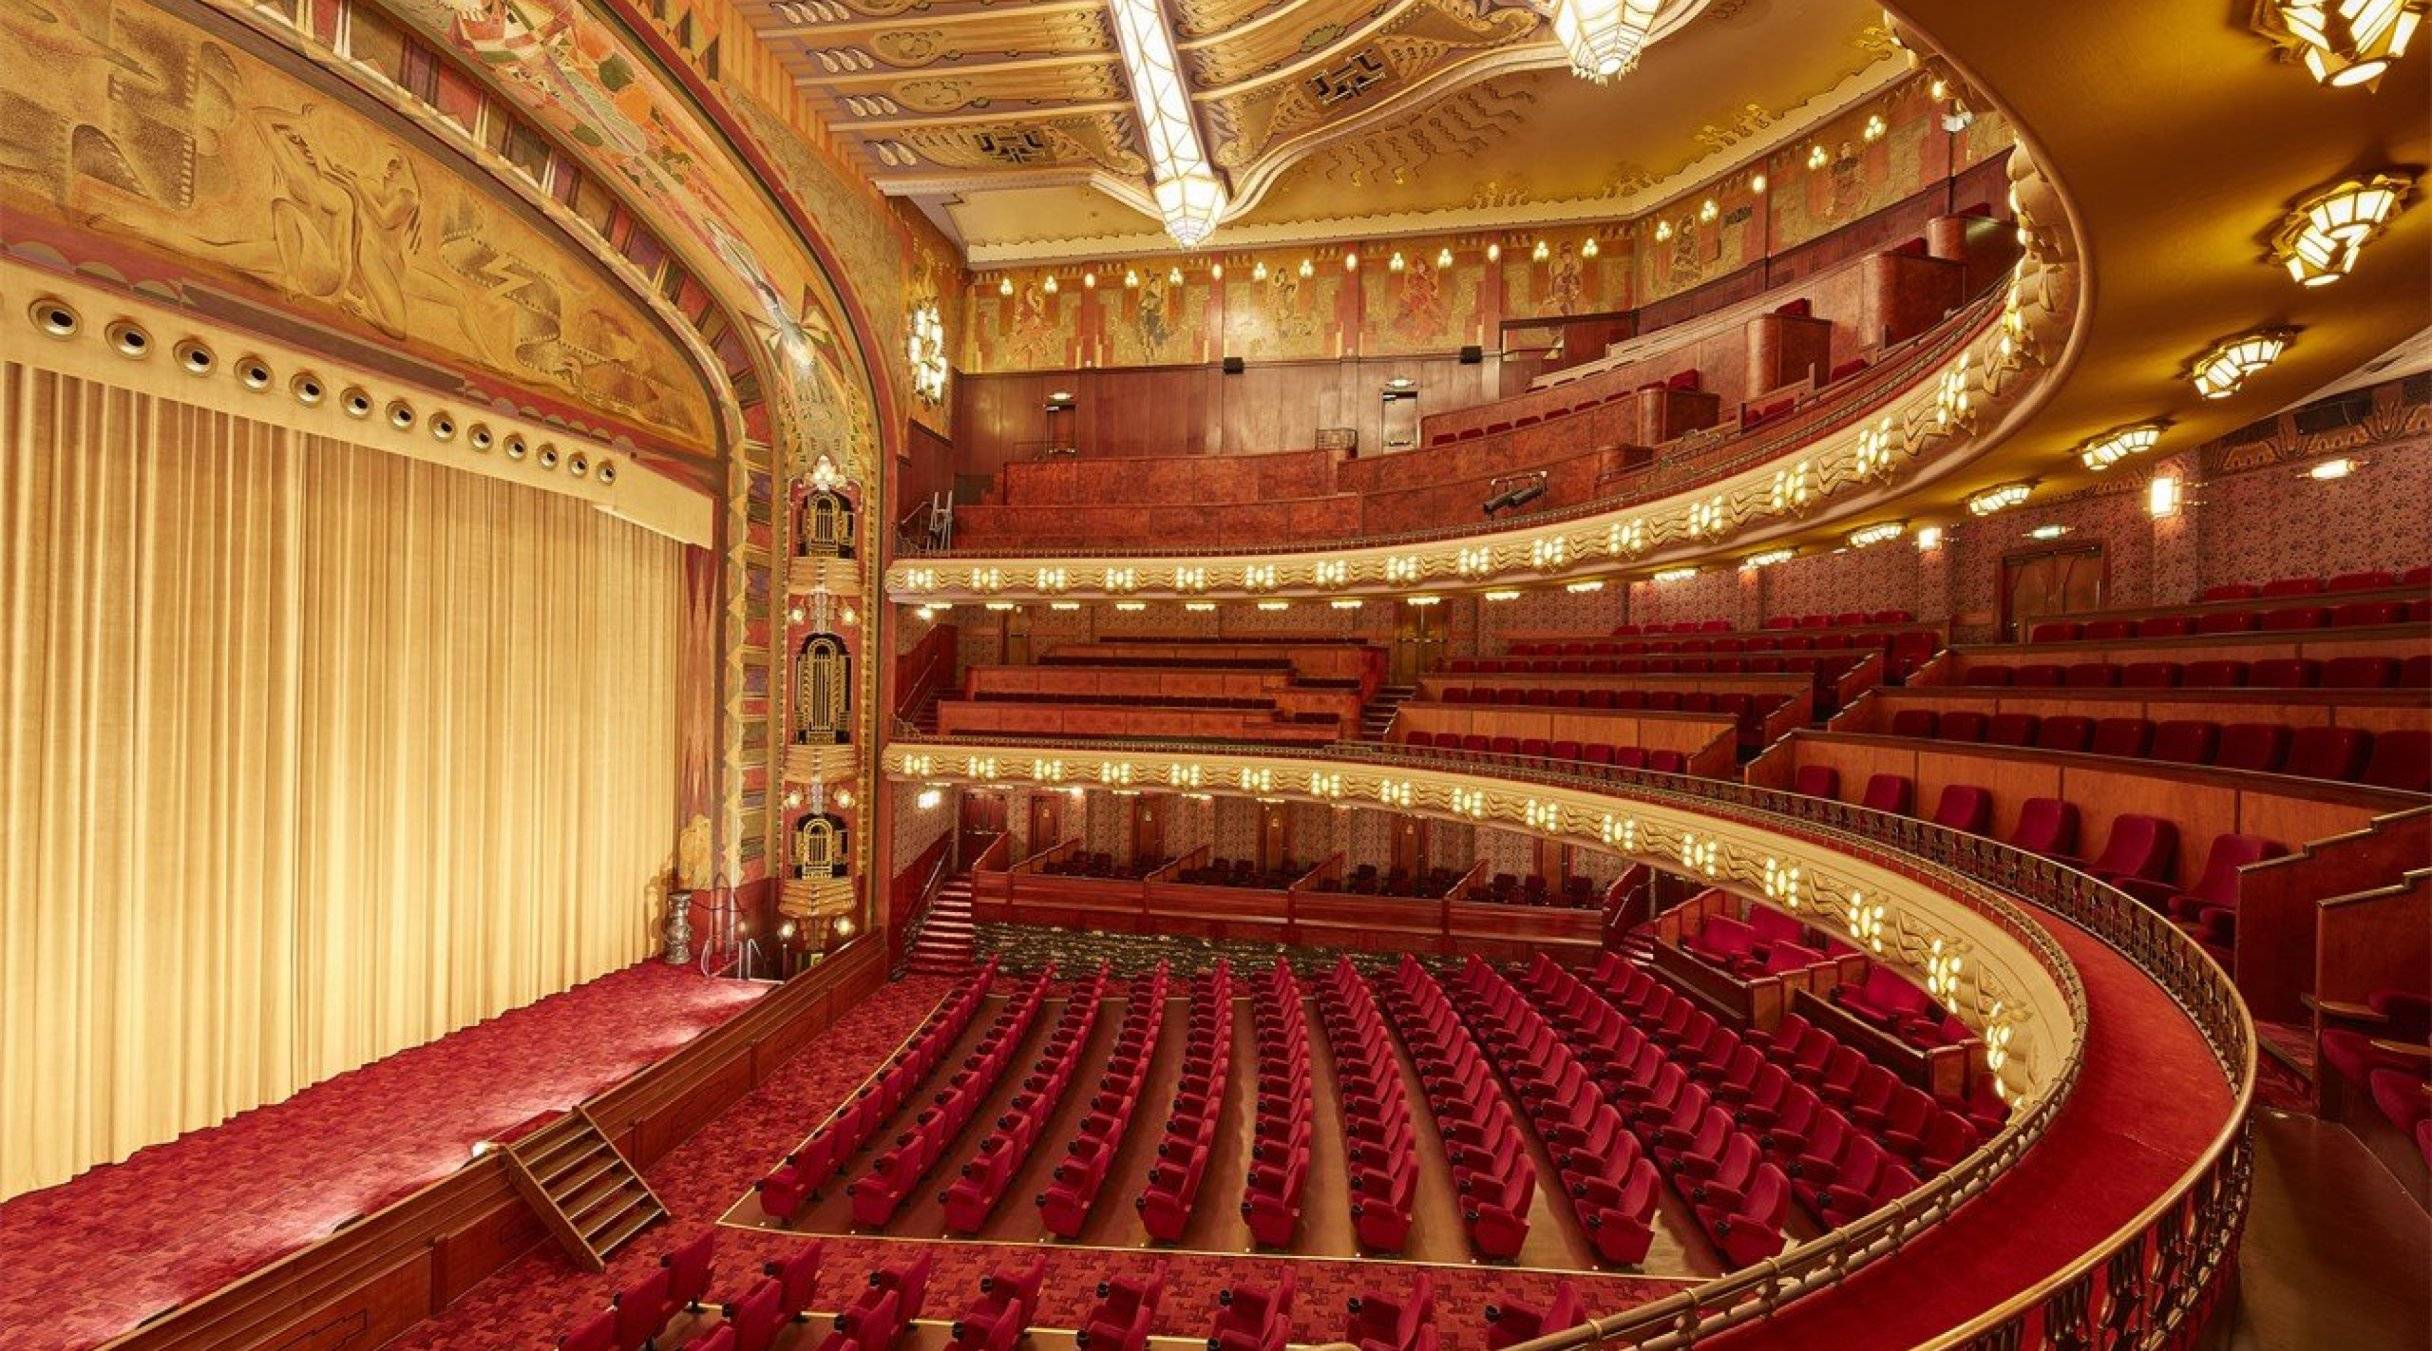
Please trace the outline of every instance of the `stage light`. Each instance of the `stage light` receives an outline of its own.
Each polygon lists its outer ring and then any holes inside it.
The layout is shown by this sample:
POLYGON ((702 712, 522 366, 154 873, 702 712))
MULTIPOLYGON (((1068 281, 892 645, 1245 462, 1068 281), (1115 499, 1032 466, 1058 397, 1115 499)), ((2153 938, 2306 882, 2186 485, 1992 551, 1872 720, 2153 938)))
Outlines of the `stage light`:
POLYGON ((915 799, 917 807, 922 810, 932 810, 938 807, 942 802, 942 792, 938 789, 933 787, 922 790, 915 799))
POLYGON ((1288 610, 1292 604, 1289 600, 1274 599, 1272 600, 1263 600, 1256 602, 1256 608, 1261 611, 1270 612, 1278 612, 1288 610))
POLYGON ((1403 598, 1405 604, 1415 607, 1429 607, 1439 605, 1442 599, 1439 595, 1411 595, 1403 598))
POLYGON ((1588 579, 1565 584, 1565 591, 1574 594, 1588 594, 1602 591, 1607 583, 1602 579, 1588 579))
MULTIPOLYGON (((1523 477, 1521 481, 1494 493, 1482 503, 1482 514, 1488 517, 1529 504, 1545 495, 1547 488, 1546 475, 1541 471, 1523 477)), ((1507 480, 1499 479, 1492 482, 1503 482, 1507 480)))
POLYGON ((1329 601, 1330 608, 1342 611, 1358 610, 1364 606, 1364 600, 1357 598, 1339 598, 1329 601))
POLYGON ((1652 579, 1656 584, 1668 584, 1688 580, 1698 575, 1700 569, 1693 565, 1663 569, 1653 574, 1652 579))

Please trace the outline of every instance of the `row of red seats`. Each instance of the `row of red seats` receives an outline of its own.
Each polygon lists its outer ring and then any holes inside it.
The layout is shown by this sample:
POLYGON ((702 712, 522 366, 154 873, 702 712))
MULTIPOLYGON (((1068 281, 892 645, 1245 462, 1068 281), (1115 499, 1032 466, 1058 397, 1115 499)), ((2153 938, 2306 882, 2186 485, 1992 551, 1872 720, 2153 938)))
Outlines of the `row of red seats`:
POLYGON ((2318 594, 2432 585, 2432 565, 2420 565, 2399 573, 2383 570, 2362 570, 2329 577, 2292 577, 2276 579, 2260 585, 2241 583, 2220 584, 2208 588, 2197 597, 2199 603, 2260 599, 2275 599, 2318 594))
POLYGON ((1044 1190, 1034 1198, 1047 1231, 1067 1240, 1077 1238, 1102 1188, 1138 1104, 1139 1095, 1146 1082, 1163 1023, 1169 979, 1169 965, 1161 960, 1155 967, 1134 977, 1127 989, 1125 1017, 1095 1093, 1044 1190))
POLYGON ((2208 719, 2153 720, 2137 717, 2091 719, 2078 715, 1986 714, 1974 711, 1903 708, 1895 712, 1888 731, 1895 736, 2145 759, 2167 763, 2282 774, 2422 793, 2432 791, 2432 729, 2391 729, 2377 733, 2356 727, 2248 722, 2224 725, 2208 719))
MULTIPOLYGON (((557 1339, 561 1351, 641 1351, 662 1336, 677 1312, 703 1313, 715 1272, 715 1229, 711 1229, 662 1256, 659 1265, 613 1295, 609 1306, 557 1339)), ((785 1259, 764 1263, 761 1279, 742 1295, 718 1306, 722 1321, 685 1342, 686 1351, 769 1351, 788 1324, 807 1320, 819 1269, 821 1245, 810 1242, 785 1259)))
POLYGON ((1193 979, 1181 1070, 1170 1115, 1143 1190, 1134 1201, 1149 1236, 1164 1242, 1180 1241, 1193 1212, 1214 1146, 1229 1079, 1234 1011, 1230 965, 1220 957, 1212 969, 1193 979))
POLYGON ((1291 1328, 1291 1310, 1297 1287, 1297 1272, 1291 1264, 1284 1265, 1280 1281, 1272 1287, 1233 1283, 1219 1291, 1216 1321, 1205 1343, 1209 1351, 1284 1351, 1291 1328))
POLYGON ((1760 720, 1787 701, 1785 696, 1726 692, 1620 689, 1447 687, 1440 690, 1440 702, 1447 704, 1616 711, 1670 711, 1729 714, 1743 721, 1760 720))
POLYGON ((1698 931, 1684 940, 1683 946, 1695 956, 1742 979, 1783 974, 1826 963, 1850 948, 1836 941, 1811 935, 1804 923, 1783 911, 1760 905, 1750 907, 1746 921, 1720 913, 1707 914, 1698 931))
POLYGON ((1558 760, 1589 765, 1685 774, 1687 762, 1685 752, 1549 739, 1414 731, 1406 734, 1402 743, 1410 748, 1558 760))
POLYGON ((2361 1091, 2393 1126, 2409 1138, 2432 1165, 2432 1078, 2432 999, 2421 991, 2387 988, 2370 992, 2361 1003, 2320 1001, 2319 1049, 2322 1066, 2344 1084, 2347 1091, 2361 1091))
POLYGON ((1014 1175, 1028 1159, 1045 1125, 1064 1102, 1094 1029, 1109 978, 1109 968, 1103 961, 1097 971, 1070 991, 1062 1013, 1017 1091, 991 1129, 961 1166, 954 1181, 939 1196, 948 1230, 965 1235, 977 1235, 1004 1196, 1014 1175))
POLYGON ((1869 612, 1851 611, 1828 613, 1809 613, 1798 616, 1775 616, 1764 620, 1761 627, 1768 630, 1792 628, 1806 629, 1854 627, 1909 623, 1915 618, 1907 609, 1884 609, 1869 612))
POLYGON ((1526 1240, 1537 1175, 1515 1119, 1486 1057, 1437 982, 1407 954, 1391 974, 1374 982, 1379 997, 1419 1069, 1425 1093, 1454 1176, 1463 1223, 1474 1248, 1485 1258, 1514 1258, 1526 1240))
POLYGON ((1819 681, 1834 681, 1854 667, 1860 659, 1838 654, 1613 657, 1548 657, 1456 658, 1447 664, 1446 674, 1525 674, 1577 676, 1625 676, 1699 674, 1742 675, 1808 675, 1819 681))
POLYGON ((965 1033, 998 976, 998 960, 992 956, 970 980, 946 995, 898 1050, 794 1152, 788 1154, 774 1170, 754 1184, 764 1213, 781 1221, 788 1220, 855 1156, 922 1084, 965 1033))
MULTIPOLYGON (((2180 835, 2175 822, 2145 814, 2128 813, 2115 817, 2103 848, 2089 857, 2079 850, 2079 812, 2074 804, 2054 797, 2027 798, 2006 843, 2086 872, 2117 887, 2167 915, 2218 955, 2226 955, 2234 942, 2239 870, 2247 865, 2286 854, 2286 845, 2259 835, 2225 832, 2212 839, 2196 882, 2183 887, 2174 882, 2180 835)), ((1989 791, 1975 785, 1947 785, 1932 820, 1938 825, 1975 834, 1987 834, 1993 804, 1989 791)), ((1904 775, 1872 775, 1861 803, 1877 811, 1908 815, 1912 785, 1904 775)), ((1794 791, 1816 796, 1838 796, 1838 773, 1826 766, 1802 766, 1794 781, 1794 791)))
POLYGON ((1482 1309, 1482 1316, 1487 1325, 1486 1340, 1488 1351, 1498 1351, 1578 1326, 1586 1322, 1589 1316, 1583 1291, 1576 1280, 1564 1279, 1556 1283, 1553 1297, 1543 1306, 1500 1299, 1482 1309))
POLYGON ((2166 689, 2175 688, 2352 689, 2425 688, 2432 685, 2432 654, 2421 654, 2402 660, 2386 656, 2359 655, 2333 658, 2326 662, 2311 658, 2275 658, 2252 661, 2221 659, 2181 663, 2164 659, 2134 662, 2026 663, 2014 665, 1971 665, 1963 681, 1968 686, 2062 689, 2166 689))
POLYGON ((2432 619, 2432 599, 2409 601, 2353 601, 2332 606, 2299 605, 2260 610, 2225 610, 2088 621, 2054 620, 2037 623, 2030 631, 2030 643, 2101 642, 2253 632, 2281 632, 2350 627, 2381 626, 2432 619))
MULTIPOLYGON (((1506 649, 1510 659, 1626 657, 1682 655, 1727 656, 1839 651, 1890 646, 1899 640, 1940 642, 1936 630, 1923 629, 1905 632, 1876 634, 1773 632, 1745 635, 1695 636, 1686 638, 1527 640, 1510 642, 1506 649)), ((1459 670, 1461 661, 1494 661, 1494 659, 1455 659, 1454 668, 1459 670)))
POLYGON ((1423 1269, 1414 1279, 1409 1295, 1396 1297, 1369 1290, 1347 1300, 1349 1320, 1342 1342, 1361 1351, 1434 1351, 1440 1340, 1435 1325, 1436 1304, 1433 1277, 1423 1269))
MULTIPOLYGON (((917 1257, 871 1271, 855 1301, 834 1316, 832 1330, 821 1343, 818 1351, 889 1351, 921 1315, 935 1263, 935 1248, 924 1247, 917 1257)), ((767 1351, 763 1345, 729 1347, 700 1347, 697 1351, 767 1351)))
POLYGON ((1417 1166, 1406 1083, 1374 995, 1345 956, 1316 985, 1319 1013, 1333 1054, 1350 1178, 1350 1212, 1356 1239, 1365 1251, 1400 1252, 1405 1244, 1413 1216, 1417 1166))
POLYGON ((1252 1011, 1258 1070, 1252 1154, 1240 1210, 1255 1242, 1265 1247, 1288 1247, 1297 1232, 1310 1162, 1314 1107, 1307 1023, 1300 985, 1289 963, 1280 958, 1265 975, 1252 983, 1252 1011))
MULTIPOLYGON (((1475 958, 1463 975, 1474 1017, 1515 1029, 1508 1062, 1516 1075, 1540 1078, 1559 1050, 1579 1057, 1561 1090, 1580 1104, 1603 1108, 1668 1174, 1729 1266, 1735 1268, 1779 1253, 1790 1200, 1788 1180, 1726 1106, 1718 1068, 1714 1089, 1688 1076, 1692 1067, 1704 1078, 1706 1069, 1695 1059, 1674 1060, 1620 1017, 1610 1005, 1556 963, 1529 964, 1529 993, 1475 958)), ((1736 1093, 1750 1084, 1735 1081, 1729 1090, 1736 1093)))
POLYGON ((975 1297, 950 1324, 951 1351, 1012 1351, 1029 1330, 1048 1264, 1043 1252, 1027 1268, 995 1270, 980 1278, 975 1297))
POLYGON ((1468 1026, 1492 1048, 1514 1092, 1519 1095, 1540 1137, 1554 1158, 1563 1194, 1603 1260, 1626 1266, 1642 1262, 1652 1242, 1654 1213, 1660 1201, 1660 1182, 1655 1167, 1591 1073, 1564 1042, 1550 1034, 1534 1011, 1500 998, 1499 979, 1474 956, 1452 986, 1452 997, 1468 1026))
POLYGON ((1549 961, 1532 964, 1525 983, 1537 999, 1586 1039, 1613 1047, 1607 1060, 1624 1066, 1623 1097, 1644 1100, 1643 1111, 1663 1111, 1668 1092, 1679 1096, 1662 1120, 1690 1157, 1714 1158, 1714 1169, 1744 1170, 1745 1152, 1735 1166, 1727 1126, 1752 1141, 1765 1167, 1775 1168, 1804 1206, 1827 1226, 1840 1226, 1890 1203, 1978 1148, 2006 1116, 2006 1109, 1980 1120, 1934 1098, 1805 1020, 1789 1016, 1771 1033, 1739 1034, 1696 1009, 1684 1017, 1672 1012, 1687 1001, 1672 988, 1614 954, 1607 954, 1587 981, 1549 961), (1646 1049, 1633 1049, 1632 1034, 1668 1052, 1668 1062, 1645 1077, 1646 1049), (1693 1128, 1683 1119, 1702 1093, 1709 1099, 1693 1128), (1722 1153, 1706 1151, 1720 1137, 1722 1153))
POLYGON ((1046 991, 1055 977, 1052 963, 1009 996, 983 1038, 928 1106, 921 1109, 893 1142, 872 1161, 868 1172, 847 1185, 851 1211, 856 1224, 876 1229, 887 1224, 1002 1080, 1041 1010, 1046 991))

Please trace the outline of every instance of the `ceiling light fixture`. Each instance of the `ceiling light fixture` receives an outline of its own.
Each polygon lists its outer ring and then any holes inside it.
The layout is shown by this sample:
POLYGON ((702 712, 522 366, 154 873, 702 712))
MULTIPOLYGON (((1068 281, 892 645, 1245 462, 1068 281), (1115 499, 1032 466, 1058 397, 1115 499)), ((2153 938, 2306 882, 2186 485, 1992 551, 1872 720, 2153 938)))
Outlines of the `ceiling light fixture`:
POLYGON ((2425 14, 2425 0, 2266 0, 2258 5, 2257 28, 2292 50, 2318 82, 2338 88, 2372 87, 2405 52, 2425 14))
POLYGON ((1252 276, 1253 281, 1265 281, 1269 275, 1267 266, 1263 261, 1259 261, 1254 264, 1252 276))
POLYGON ((1863 549, 1901 537, 1906 532, 1906 524, 1902 521, 1888 521, 1860 528, 1851 532, 1847 538, 1850 547, 1863 549))
POLYGON ((2026 503, 2032 492, 2031 485, 2024 483, 2009 483, 1975 494, 1968 499, 1967 506, 1971 514, 1981 517, 1990 516, 2026 503))
POLYGON ((1291 601, 1278 599, 1276 600, 1263 600, 1256 602, 1256 608, 1261 611, 1272 612, 1284 611, 1290 609, 1291 601))
POLYGON ((1010 276, 1000 279, 998 291, 1001 296, 1011 296, 1014 292, 1014 287, 1010 276))
POLYGON ((1657 0, 1556 0, 1553 11, 1553 29, 1569 57, 1574 74, 1599 85, 1636 67, 1657 17, 1657 0))
POLYGON ((2238 393, 2247 377, 2268 367, 2284 353, 2293 335, 2285 330, 2261 330, 2224 340, 2196 359, 2190 369, 2190 377, 2200 395, 2207 399, 2223 399, 2238 393))
POLYGON ((2298 283, 2310 287, 2332 284, 2352 271, 2363 246, 2377 236, 2404 201, 2413 184, 2410 178, 2383 172, 2368 179, 2347 179, 2315 192, 2292 209, 2273 239, 2273 256, 2284 264, 2298 283))
POLYGON ((1522 593, 1517 589, 1498 589, 1482 592, 1482 599, 1489 602, 1508 602, 1518 599, 1522 593))
POLYGON ((1339 598, 1329 601, 1330 608, 1345 611, 1362 609, 1365 600, 1358 598, 1339 598))
POLYGON ((1093 271, 1085 271, 1082 276, 1083 286, 1087 289, 1095 289, 1097 282, 1097 274, 1093 271))
POLYGON ((1742 567, 1748 569, 1762 569, 1788 561, 1796 556, 1796 549, 1786 547, 1765 551, 1751 555, 1743 560, 1742 567))
POLYGON ((1540 262, 1550 259, 1550 246, 1547 241, 1540 239, 1535 244, 1532 250, 1532 260, 1540 262))
POLYGON ((1404 254, 1397 249, 1391 255, 1388 265, 1389 270, 1395 273, 1403 272, 1407 266, 1404 254))
POLYGON ((1652 580, 1659 584, 1669 584, 1694 578, 1700 571, 1698 567, 1691 565, 1660 570, 1653 574, 1652 580))
POLYGON ((1588 594, 1602 591, 1607 583, 1602 579, 1588 579, 1565 584, 1565 591, 1572 594, 1588 594))
POLYGON ((1211 234, 1229 202, 1226 188, 1210 166, 1194 122, 1188 90, 1180 74, 1174 38, 1159 0, 1109 0, 1108 7, 1151 161, 1153 196, 1168 233, 1186 248, 1194 247, 1211 234))
POLYGON ((1415 607, 1427 607, 1439 605, 1442 599, 1440 595, 1411 595, 1404 597, 1404 604, 1415 607))
POLYGON ((2080 459, 2087 469, 2098 472, 2106 470, 2130 456, 2151 450, 2157 443, 2163 429, 2159 423, 2143 423, 2115 429, 2091 439, 2080 448, 2080 459))

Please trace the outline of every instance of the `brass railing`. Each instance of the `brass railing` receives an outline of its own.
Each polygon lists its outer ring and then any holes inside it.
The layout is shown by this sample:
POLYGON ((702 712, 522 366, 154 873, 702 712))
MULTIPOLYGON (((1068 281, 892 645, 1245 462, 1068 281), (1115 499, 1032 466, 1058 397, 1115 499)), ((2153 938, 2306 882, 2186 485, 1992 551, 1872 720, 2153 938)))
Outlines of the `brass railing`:
MULTIPOLYGON (((1589 791, 1616 789, 1777 830, 1805 834, 1844 852, 1931 869, 1933 883, 2050 956, 2083 1028, 2084 990, 2051 936, 2009 903, 2017 899, 2069 921, 2120 953, 2180 1004, 2211 1050, 2233 1095, 2232 1112, 2203 1157, 2132 1222, 2061 1271, 1933 1343, 2001 1351, 2024 1347, 2121 1348, 2154 1345, 2206 1315, 2233 1260, 2252 1182, 2248 1120, 2254 1086, 2256 1043, 2252 1022, 2228 977, 2196 943, 2148 906, 2089 875, 1988 838, 1845 803, 1720 779, 1562 764, 1487 754, 1420 752, 1374 742, 1302 748, 1108 740, 1089 743, 985 738, 986 745, 1092 746, 1175 755, 1222 753, 1289 759, 1336 759, 1440 769, 1474 768, 1493 775, 1589 791)), ((1987 1187, 2043 1133, 2074 1085, 2082 1055, 2073 1054, 2049 1093, 1968 1158, 1893 1204, 1760 1263, 1658 1300, 1522 1344, 1515 1351, 1566 1351, 1607 1344, 1668 1351, 1761 1319, 1906 1245, 1987 1187)))

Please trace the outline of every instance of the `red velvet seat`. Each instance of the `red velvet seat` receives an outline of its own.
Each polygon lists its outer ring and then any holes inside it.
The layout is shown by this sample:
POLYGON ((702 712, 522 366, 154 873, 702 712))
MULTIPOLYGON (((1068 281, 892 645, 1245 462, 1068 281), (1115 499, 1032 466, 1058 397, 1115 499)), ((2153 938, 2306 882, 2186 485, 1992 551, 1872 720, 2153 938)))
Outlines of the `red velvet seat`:
POLYGON ((1912 805, 1913 783, 1908 777, 1889 773, 1878 773, 1869 778, 1862 800, 1862 805, 1870 810, 1903 815, 1908 814, 1912 805))
POLYGON ((2261 627, 2268 631, 2295 631, 2327 627, 2331 612, 2326 608, 2314 606, 2297 606, 2274 609, 2263 613, 2261 627))
POLYGON ((1903 708, 1895 711, 1890 723, 1890 735, 1903 737, 1932 738, 1937 734, 1940 717, 1935 710, 1927 708, 1903 708))
POLYGON ((2331 612, 2330 622, 2333 627, 2355 627, 2399 624, 2404 618, 2404 610, 2400 604, 2392 602, 2347 602, 2334 607, 2331 612))
POLYGON ((2241 869, 2258 862, 2283 856, 2289 851, 2279 842, 2251 834, 2223 833, 2212 840, 2201 874, 2194 884, 2184 889, 2131 878, 2118 883, 2122 889, 2149 905, 2190 926, 2213 923, 2216 936, 2225 939, 2233 934, 2241 869))
POLYGON ((1836 769, 1830 766, 1809 764, 1800 766, 1795 773, 1792 791, 1809 796, 1832 799, 1838 799, 1839 775, 1836 769))
POLYGON ((2209 721, 2180 719, 2163 721, 2155 726, 2150 751, 2152 759, 2172 763, 2202 765, 2211 763, 2218 743, 2219 726, 2209 721))
POLYGON ((2258 625, 2258 617, 2254 611, 2241 609, 2209 612, 2196 617, 2195 631, 2200 634, 2216 634, 2253 631, 2258 625))
POLYGON ((2257 688, 2310 688, 2319 685, 2321 677, 2321 662, 2310 658, 2273 658, 2255 661, 2249 669, 2249 684, 2257 688))
POLYGON ((2369 755, 2358 777, 2358 781, 2369 786, 2394 789, 2417 793, 2432 793, 2432 731, 2420 729, 2391 729, 2375 733, 2369 755))
POLYGON ((1687 772, 1687 762, 1685 753, 1675 750, 1651 750, 1647 756, 1647 768, 1655 772, 1681 774, 1687 772))
POLYGON ((2062 666, 2052 663, 2032 663, 2013 667, 2013 684, 2018 687, 2055 688, 2063 686, 2066 681, 2066 671, 2062 666))
POLYGON ((2261 598, 2272 599, 2319 594, 2323 589, 2322 579, 2315 577, 2290 577, 2277 579, 2263 585, 2260 591, 2261 598))
POLYGON ((2192 688, 2232 688, 2245 686, 2248 675, 2247 663, 2238 660, 2216 659, 2189 663, 2183 670, 2183 685, 2192 688))
POLYGON ((2084 627, 2075 621, 2056 620, 2037 623, 2030 631, 2030 643, 2045 643, 2075 641, 2081 638, 2084 627))
POLYGON ((560 1351, 622 1351, 617 1335, 618 1321, 615 1309, 607 1307, 592 1315, 558 1338, 556 1344, 560 1351))
POLYGON ((2020 814, 2007 841, 2013 847, 2049 857, 2064 858, 2073 857, 2078 847, 2079 813, 2075 804, 2053 797, 2033 797, 2021 804, 2020 814))
POLYGON ((2120 666, 2107 662, 2088 662, 2074 664, 2068 667, 2065 680, 2066 688, 2113 688, 2120 683, 2120 666))
POLYGON ((2137 622, 2136 635, 2141 638, 2182 637, 2194 632, 2194 621, 2190 616, 2174 614, 2147 616, 2137 622))
POLYGON ((2126 664, 2121 670, 2120 685, 2124 688, 2174 688, 2179 685, 2182 673, 2181 664, 2171 661, 2144 661, 2126 664))
POLYGON ((2095 722, 2092 739, 2088 747, 2091 754, 2126 757, 2140 757, 2146 754, 2151 744, 2153 724, 2145 718, 2115 717, 2099 719, 2095 722))
POLYGON ((2037 715, 2026 713, 1997 713, 1988 720, 1983 739, 1986 744, 2022 748, 2034 745, 2041 722, 2037 715))
POLYGON ((2254 599, 2260 595, 2260 589, 2252 584, 2232 583, 2212 586, 2204 590, 2197 598, 2198 602, 2210 602, 2254 599))
POLYGON ((2088 622, 2084 627, 2082 635, 2084 640, 2109 642, 2134 638, 2137 634, 2137 621, 2125 619, 2107 619, 2088 622))
POLYGON ((1938 734, 1940 739, 1958 742, 1979 743, 1986 739, 1987 720, 1984 714, 1967 709, 1945 711, 1941 716, 1938 734))
POLYGON ((2214 767, 2259 772, 2278 772, 2287 758, 2291 731, 2286 725, 2270 723, 2233 723, 2222 728, 2213 763, 2214 767))
POLYGON ((2398 682, 2399 666, 2395 659, 2385 656, 2352 655, 2334 658, 2325 663, 2322 670, 2322 687, 2327 688, 2360 689, 2376 689, 2394 687, 2398 682))
POLYGON ((2174 869, 2178 842, 2178 827, 2171 821, 2145 814, 2127 813, 2114 818, 2102 852, 2087 864, 2084 870, 2105 881, 2119 884, 2123 879, 2156 882, 2168 881, 2174 869))
POLYGON ((2329 592, 2386 589, 2398 586, 2398 578, 2391 572, 2384 570, 2367 570, 2347 573, 2331 577, 2325 584, 2324 589, 2329 592))
POLYGON ((1972 834, 1985 834, 1989 828, 1993 805, 1991 792, 1983 788, 1971 785, 1951 784, 1944 788, 1932 818, 1935 825, 1972 834))
POLYGON ((2054 715, 2043 718, 2036 735, 2035 746, 2039 749, 2064 752, 2085 752, 2092 743, 2094 732, 2094 720, 2080 715, 2054 715))
POLYGON ((2280 772, 2297 776, 2343 782, 2354 780, 2364 764, 2368 751, 2367 736, 2361 729, 2342 726, 2307 726, 2295 728, 2291 733, 2287 757, 2280 772))

